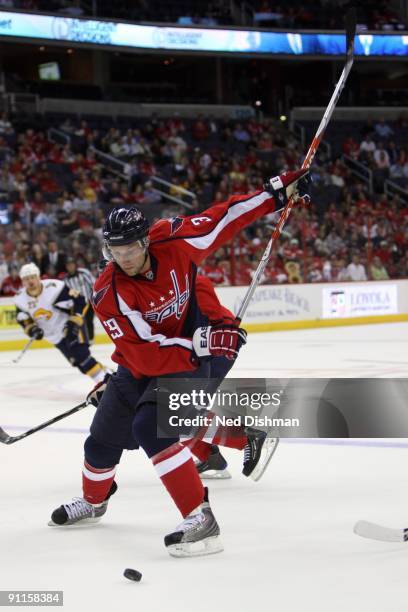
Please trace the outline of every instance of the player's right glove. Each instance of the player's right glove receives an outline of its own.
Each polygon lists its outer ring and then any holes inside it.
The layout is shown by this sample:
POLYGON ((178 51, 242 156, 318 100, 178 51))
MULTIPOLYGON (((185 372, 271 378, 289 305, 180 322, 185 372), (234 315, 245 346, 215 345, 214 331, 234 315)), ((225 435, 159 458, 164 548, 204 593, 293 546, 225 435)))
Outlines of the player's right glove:
POLYGON ((310 195, 309 195, 311 180, 308 169, 299 169, 301 170, 284 172, 282 175, 271 178, 264 184, 264 190, 272 194, 277 202, 276 209, 279 205, 283 207, 286 206, 288 199, 292 196, 298 205, 308 205, 310 202, 310 195))
POLYGON ((111 377, 111 373, 106 373, 104 379, 94 386, 94 387, 86 397, 86 402, 91 404, 97 408, 104 392, 111 377))
POLYGON ((239 327, 234 324, 228 324, 222 323, 222 324, 200 327, 195 330, 192 341, 194 350, 198 358, 211 356, 220 357, 225 357, 231 360, 235 360, 241 347, 246 343, 247 333, 244 329, 239 327))
POLYGON ((41 340, 44 336, 44 332, 39 326, 35 324, 30 324, 32 325, 27 326, 25 330, 27 334, 30 338, 34 338, 34 340, 41 340))
POLYGON ((72 345, 78 343, 79 339, 79 334, 80 330, 84 323, 84 318, 80 315, 71 315, 68 319, 64 326, 64 335, 68 342, 72 345))

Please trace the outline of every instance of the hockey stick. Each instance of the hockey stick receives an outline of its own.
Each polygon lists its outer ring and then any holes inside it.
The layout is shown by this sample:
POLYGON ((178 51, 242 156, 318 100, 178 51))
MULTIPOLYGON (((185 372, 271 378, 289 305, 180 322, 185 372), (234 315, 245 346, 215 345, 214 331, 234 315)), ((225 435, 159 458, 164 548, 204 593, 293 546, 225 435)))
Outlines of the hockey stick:
MULTIPOLYGON (((354 61, 354 40, 356 29, 356 10, 353 8, 346 13, 346 61, 342 72, 319 126, 310 146, 302 165, 302 169, 309 168, 313 160, 340 96, 354 61)), ((251 284, 246 293, 236 316, 236 323, 241 323, 255 290, 257 287, 267 264, 270 258, 272 246, 279 237, 295 203, 292 196, 288 201, 277 225, 270 239, 253 277, 251 284)))
POLYGON ((408 541, 408 528, 390 528, 366 521, 358 521, 353 528, 354 533, 362 537, 385 542, 399 542, 403 543, 408 541))
POLYGON ((21 360, 25 353, 26 353, 33 343, 35 339, 36 338, 31 338, 24 347, 20 353, 16 358, 11 361, 16 364, 17 363, 21 360))
POLYGON ((85 401, 80 404, 69 410, 39 425, 29 430, 24 433, 17 436, 9 436, 0 426, 0 442, 8 445, 16 442, 27 437, 28 436, 57 422, 79 411, 88 406, 90 402, 85 401))

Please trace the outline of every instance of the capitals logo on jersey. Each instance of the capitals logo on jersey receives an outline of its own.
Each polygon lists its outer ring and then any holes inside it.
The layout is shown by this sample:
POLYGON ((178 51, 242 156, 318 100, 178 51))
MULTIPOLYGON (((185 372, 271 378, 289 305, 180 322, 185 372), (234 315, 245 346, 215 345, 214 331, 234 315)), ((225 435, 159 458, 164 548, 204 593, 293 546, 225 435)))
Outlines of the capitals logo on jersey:
POLYGON ((171 296, 167 301, 162 295, 160 298, 161 303, 157 308, 154 303, 150 301, 150 305, 153 309, 144 314, 144 318, 149 322, 160 323, 165 319, 171 316, 175 315, 176 319, 180 319, 187 303, 189 299, 190 293, 188 274, 185 275, 185 288, 183 292, 180 288, 176 273, 174 269, 171 269, 170 274, 172 280, 173 288, 169 290, 169 295, 171 296))
POLYGON ((177 217, 170 218, 169 220, 171 228, 170 232, 172 236, 173 235, 182 227, 184 221, 185 220, 181 217, 175 216, 177 217))
POLYGON ((109 285, 104 287, 100 290, 95 292, 93 292, 91 299, 92 303, 95 307, 100 303, 106 294, 109 288, 109 285))

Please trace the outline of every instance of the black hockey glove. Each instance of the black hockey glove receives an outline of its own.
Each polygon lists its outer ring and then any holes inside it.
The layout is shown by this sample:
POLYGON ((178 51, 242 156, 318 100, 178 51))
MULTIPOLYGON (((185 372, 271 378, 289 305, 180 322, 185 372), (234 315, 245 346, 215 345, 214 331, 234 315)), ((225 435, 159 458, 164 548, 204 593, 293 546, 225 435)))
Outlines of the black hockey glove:
POLYGON ((63 329, 64 335, 71 346, 79 342, 79 333, 84 322, 82 316, 78 315, 71 315, 65 324, 63 329))
POLYGON ((111 377, 111 373, 106 373, 104 379, 95 386, 86 397, 87 404, 91 404, 97 408, 104 392, 111 377))
POLYGON ((296 171, 288 171, 279 176, 271 178, 264 184, 264 190, 272 194, 276 201, 276 209, 286 206, 288 199, 292 196, 297 205, 306 206, 310 204, 310 193, 311 180, 308 169, 303 169, 296 171))
POLYGON ((26 330, 27 335, 31 338, 34 338, 34 340, 41 340, 44 336, 44 332, 38 325, 34 324, 28 326, 26 330))

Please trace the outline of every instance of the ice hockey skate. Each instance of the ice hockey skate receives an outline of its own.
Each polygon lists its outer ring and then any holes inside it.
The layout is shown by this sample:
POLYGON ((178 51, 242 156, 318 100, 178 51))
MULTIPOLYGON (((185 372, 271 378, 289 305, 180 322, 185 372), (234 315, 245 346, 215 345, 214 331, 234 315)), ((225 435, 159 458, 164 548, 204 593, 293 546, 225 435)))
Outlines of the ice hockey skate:
POLYGON ((52 512, 51 519, 48 523, 49 526, 56 527, 68 526, 80 524, 91 524, 99 522, 106 512, 110 498, 117 490, 117 485, 114 481, 107 497, 101 504, 93 504, 80 497, 74 497, 71 502, 62 505, 52 512))
POLYGON ((268 466, 277 447, 279 442, 279 438, 275 438, 269 437, 267 432, 257 430, 247 429, 247 435, 248 441, 244 451, 244 463, 242 472, 245 476, 250 477, 255 481, 257 481, 261 478, 268 466))
POLYGON ((220 529, 209 504, 208 497, 208 489, 206 488, 203 502, 186 517, 181 524, 179 524, 173 532, 165 536, 164 541, 170 555, 177 557, 188 557, 206 555, 217 553, 223 551, 223 547, 219 537, 220 533, 220 529))
POLYGON ((217 445, 211 445, 211 452, 207 460, 199 462, 196 462, 196 467, 200 475, 201 479, 230 479, 231 475, 227 468, 228 464, 226 460, 221 453, 217 445))

